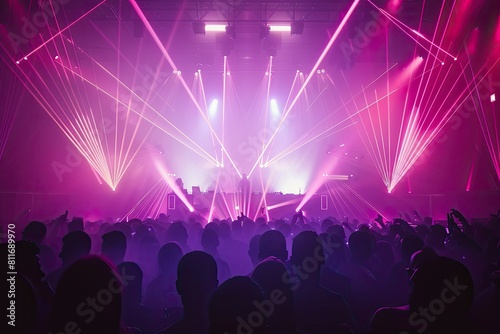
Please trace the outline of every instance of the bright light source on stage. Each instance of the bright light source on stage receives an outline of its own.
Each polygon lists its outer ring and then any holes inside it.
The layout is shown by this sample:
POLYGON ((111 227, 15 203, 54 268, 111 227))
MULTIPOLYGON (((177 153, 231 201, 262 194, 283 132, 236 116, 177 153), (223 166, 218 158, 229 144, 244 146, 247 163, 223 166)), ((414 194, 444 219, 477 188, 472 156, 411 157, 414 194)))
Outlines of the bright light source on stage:
POLYGON ((457 57, 456 58, 455 56, 454 61, 457 61, 457 57))
POLYGON ((228 71, 226 74, 228 75, 226 76, 230 76, 231 74, 232 73, 228 71))
POLYGON ((235 209, 238 210, 239 210, 239 206, 235 206, 235 209))
POLYGON ((214 117, 216 114, 218 105, 218 101, 217 99, 213 99, 210 105, 209 109, 209 113, 211 117, 214 117))
POLYGON ((391 193, 391 189, 388 189, 388 193, 390 194, 391 193))
POLYGON ((327 71, 325 69, 321 69, 321 73, 325 73, 327 71))
POLYGON ((26 57, 24 57, 24 60, 28 60, 28 58, 26 57))
POLYGON ((55 60, 59 59, 59 56, 56 55, 54 58, 55 60))
POLYGON ((494 93, 490 95, 490 100, 492 103, 496 101, 496 97, 495 93, 494 93))
POLYGON ((419 58, 423 60, 424 59, 423 56, 419 56, 419 58))
POLYGON ((296 212, 298 213, 300 210, 300 208, 296 208, 295 211, 296 212))
POLYGON ((225 32, 226 30, 226 25, 216 24, 206 24, 205 27, 205 31, 218 32, 225 32))
POLYGON ((264 168, 264 165, 262 164, 260 164, 260 168, 264 168))
POLYGON ((173 74, 177 74, 178 71, 175 69, 173 70, 173 74))
POLYGON ((443 63, 442 61, 441 65, 445 65, 444 61, 443 63))
POLYGON ((298 73, 300 73, 300 70, 298 69, 295 71, 298 73))
POLYGON ((200 74, 197 72, 195 72, 195 76, 198 76, 200 74))
POLYGON ((280 114, 279 107, 278 109, 277 101, 275 99, 271 99, 270 104, 271 112, 273 116, 279 116, 280 114))
POLYGON ((179 69, 177 72, 178 77, 179 76, 181 75, 181 71, 179 69))
POLYGON ((16 61, 16 64, 20 64, 20 62, 18 61, 16 61))
POLYGON ((318 74, 322 73, 320 72, 322 71, 318 69, 316 72, 318 74))
POLYGON ((269 74, 268 70, 267 72, 266 70, 265 75, 268 76, 269 74))
POLYGON ((190 207, 189 210, 190 212, 194 212, 194 208, 192 207, 190 207))
POLYGON ((272 25, 271 25, 270 26, 270 31, 283 32, 290 32, 291 30, 291 26, 272 25))

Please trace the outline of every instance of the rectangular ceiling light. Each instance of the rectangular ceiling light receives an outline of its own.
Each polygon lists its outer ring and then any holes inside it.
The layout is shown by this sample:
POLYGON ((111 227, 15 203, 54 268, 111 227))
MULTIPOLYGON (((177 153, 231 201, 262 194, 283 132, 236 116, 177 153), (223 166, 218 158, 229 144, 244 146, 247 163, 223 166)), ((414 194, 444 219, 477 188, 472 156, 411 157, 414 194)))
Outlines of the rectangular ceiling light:
POLYGON ((291 26, 289 25, 285 26, 281 25, 270 25, 270 31, 286 32, 290 32, 291 30, 291 26))
POLYGON ((226 25, 220 24, 206 24, 205 27, 205 31, 221 32, 225 32, 226 28, 226 25))

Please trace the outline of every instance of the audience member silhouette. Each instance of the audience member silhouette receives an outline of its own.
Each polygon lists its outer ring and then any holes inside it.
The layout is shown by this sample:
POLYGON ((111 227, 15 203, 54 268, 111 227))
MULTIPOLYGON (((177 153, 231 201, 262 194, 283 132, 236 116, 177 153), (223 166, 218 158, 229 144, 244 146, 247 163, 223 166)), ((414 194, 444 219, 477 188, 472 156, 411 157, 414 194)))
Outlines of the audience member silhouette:
MULTIPOLYGON (((97 256, 89 256, 78 260, 68 267, 64 273, 57 287, 55 301, 49 317, 49 333, 69 333, 94 334, 99 333, 114 334, 129 333, 120 322, 121 315, 122 299, 121 292, 123 288, 122 282, 117 272, 113 269, 112 264, 107 262, 104 258, 97 256)), ((129 277, 123 276, 124 284, 128 281, 129 277)))
POLYGON ((101 254, 116 266, 117 266, 123 262, 126 251, 127 246, 126 242, 126 238, 123 232, 119 231, 112 231, 105 233, 102 238, 101 254))
POLYGON ((179 262, 183 255, 181 247, 175 242, 169 242, 161 247, 158 253, 158 259, 157 261, 159 273, 157 277, 153 279, 147 287, 146 293, 144 301, 144 305, 150 309, 159 324, 160 329, 166 327, 174 321, 178 320, 182 313, 182 304, 176 288, 177 268, 179 262), (168 320, 165 317, 167 308, 170 310, 170 316, 168 320), (180 309, 181 312, 173 312, 174 308, 180 309), (179 317, 173 314, 179 313, 179 317))
POLYGON ((241 333, 268 334, 267 319, 270 315, 268 309, 263 305, 271 302, 265 301, 261 288, 251 278, 244 276, 235 276, 220 285, 211 298, 209 309, 210 323, 209 334, 241 333))
MULTIPOLYGON (((15 245, 15 248, 8 247, 8 243, 0 244, 1 254, 3 258, 7 260, 9 254, 13 254, 9 251, 15 249, 15 263, 16 275, 7 274, 5 278, 9 289, 5 291, 6 296, 11 293, 12 286, 14 289, 12 299, 3 298, 5 301, 10 300, 15 300, 14 319, 5 318, 7 321, 14 320, 15 326, 27 331, 31 325, 37 329, 36 333, 42 333, 45 326, 45 321, 48 314, 47 308, 51 306, 53 301, 54 295, 49 285, 43 280, 44 274, 41 270, 38 255, 39 250, 33 242, 23 240, 10 245, 15 245), (26 314, 27 318, 34 321, 30 324, 25 324, 25 320, 21 315, 26 314)), ((12 272, 12 269, 7 261, 5 261, 4 267, 6 273, 12 272)), ((10 309, 7 314, 11 314, 10 309)), ((6 308, 11 306, 7 304, 6 308)))
POLYGON ((232 276, 230 270, 228 263, 221 258, 219 252, 218 253, 219 239, 215 228, 205 228, 202 233, 201 244, 204 251, 213 256, 217 264, 218 272, 218 278, 219 282, 223 282, 232 276))
POLYGON ((254 269, 258 264, 259 262, 259 248, 261 235, 260 234, 256 234, 250 239, 248 249, 248 255, 252 263, 254 269))
POLYGON ((412 254, 423 248, 424 244, 422 240, 416 235, 405 235, 400 242, 400 248, 401 260, 394 265, 390 272, 388 281, 391 287, 390 294, 388 297, 389 304, 393 306, 398 306, 406 304, 409 289, 408 284, 408 277, 405 269, 408 268, 412 254))
POLYGON ((120 275, 127 278, 127 281, 122 292, 122 307, 121 320, 127 327, 138 328, 144 334, 154 333, 155 327, 155 321, 152 312, 143 305, 141 304, 142 296, 142 284, 143 274, 141 269, 135 262, 122 262, 117 268, 120 275))
POLYGON ((174 241, 178 243, 181 247, 184 253, 187 253, 191 251, 191 250, 187 243, 188 237, 188 235, 187 230, 183 223, 179 221, 178 221, 171 224, 166 233, 167 236, 166 241, 169 242, 174 241))
POLYGON ((184 313, 183 317, 168 328, 160 332, 162 334, 183 334, 187 333, 198 334, 207 334, 209 331, 209 312, 208 314, 210 299, 218 286, 217 273, 217 266, 215 260, 210 254, 200 251, 194 251, 184 255, 181 259, 178 266, 176 286, 184 307, 184 313))
POLYGON ((58 282, 66 269, 74 262, 80 258, 84 257, 90 254, 91 244, 91 239, 88 234, 82 231, 75 231, 69 233, 63 237, 62 242, 62 249, 59 255, 62 261, 62 266, 55 271, 47 275, 45 279, 49 284, 54 291, 56 291, 58 282))
POLYGON ((32 221, 25 227, 22 233, 22 239, 33 242, 38 248, 40 252, 39 255, 40 263, 42 271, 46 274, 50 273, 57 269, 60 265, 59 260, 53 251, 49 246, 45 244, 44 240, 46 236, 47 230, 46 226, 42 222, 36 221, 32 221))
POLYGON ((344 299, 338 294, 328 290, 319 284, 321 266, 324 264, 325 258, 323 251, 322 241, 316 233, 311 231, 303 231, 293 239, 291 260, 292 266, 292 273, 296 276, 291 289, 294 293, 294 317, 298 328, 308 333, 316 333, 318 334, 335 332, 340 333, 350 333, 354 328, 354 323, 352 317, 344 299))
POLYGON ((473 333, 469 316, 469 311, 473 303, 474 289, 472 278, 466 267, 454 260, 446 257, 432 256, 422 260, 420 264, 410 272, 410 289, 409 305, 401 307, 380 308, 374 315, 370 325, 371 332, 375 334, 379 333, 388 334, 405 332, 410 333, 448 334, 455 333, 473 333))
POLYGON ((281 260, 275 257, 268 257, 258 264, 254 270, 251 277, 263 290, 269 314, 268 319, 268 323, 269 333, 278 334, 292 334, 297 333, 294 320, 293 293, 289 284, 285 283, 290 281, 287 270, 281 260))
POLYGON ((259 253, 258 257, 260 261, 264 260, 268 257, 273 256, 279 259, 284 263, 286 263, 288 259, 288 253, 286 247, 286 242, 285 238, 282 233, 276 230, 271 230, 262 234, 259 241, 259 253))

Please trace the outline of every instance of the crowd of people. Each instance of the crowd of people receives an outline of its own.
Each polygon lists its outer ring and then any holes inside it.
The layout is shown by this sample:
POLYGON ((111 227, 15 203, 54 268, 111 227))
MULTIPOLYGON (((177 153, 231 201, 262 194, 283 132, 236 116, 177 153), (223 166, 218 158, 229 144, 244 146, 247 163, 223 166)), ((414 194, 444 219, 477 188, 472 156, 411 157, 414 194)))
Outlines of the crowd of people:
MULTIPOLYGON (((51 221, 30 221, 23 229, 15 243, 15 260, 17 273, 15 281, 15 327, 12 332, 43 334, 123 334, 177 333, 192 334, 254 334, 393 333, 500 333, 500 212, 479 223, 470 223, 458 210, 451 210, 446 224, 436 224, 429 218, 422 218, 416 213, 388 222, 379 216, 367 224, 330 217, 317 221, 306 219, 300 212, 287 219, 269 221, 259 218, 254 221, 242 215, 236 220, 215 220, 204 225, 194 216, 182 221, 171 221, 164 213, 154 219, 133 219, 116 223, 101 221, 90 222, 76 217, 68 220, 68 212, 51 221)), ((6 242, 1 245, 5 259, 8 255, 10 245, 6 242)))

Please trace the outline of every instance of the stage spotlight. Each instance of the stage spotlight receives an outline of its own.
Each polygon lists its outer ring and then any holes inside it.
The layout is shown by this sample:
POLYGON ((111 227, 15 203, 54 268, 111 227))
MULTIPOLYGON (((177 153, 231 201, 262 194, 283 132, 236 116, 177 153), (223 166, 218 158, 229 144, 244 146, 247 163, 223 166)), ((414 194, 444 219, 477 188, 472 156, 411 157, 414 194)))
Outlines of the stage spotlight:
POLYGON ((327 71, 325 69, 321 69, 321 73, 325 73, 327 71))
POLYGON ((59 56, 56 55, 54 58, 55 60, 59 59, 59 56))
POLYGON ((279 116, 280 113, 279 110, 277 103, 278 102, 274 99, 271 99, 270 104, 270 108, 273 116, 279 116))
POLYGON ((231 74, 231 72, 229 71, 225 74, 228 76, 232 75, 231 74))
POLYGON ((492 103, 496 101, 496 97, 495 93, 494 93, 490 95, 490 100, 492 103))
POLYGON ((213 99, 210 105, 209 109, 209 113, 211 117, 214 117, 217 111, 218 104, 218 100, 217 99, 213 99))
POLYGON ((20 64, 20 62, 18 61, 16 61, 16 64, 20 64))
POLYGON ((229 39, 234 40, 236 37, 235 27, 233 26, 228 25, 225 29, 226 30, 226 34, 229 39))
POLYGON ((28 60, 28 58, 26 57, 24 57, 24 60, 28 60))
POLYGON ((264 25, 266 26, 261 26, 260 31, 260 38, 263 39, 267 38, 269 36, 270 32, 271 29, 269 25, 264 25))
POLYGON ((291 35, 302 35, 304 28, 304 22, 302 21, 292 21, 290 27, 291 27, 290 32, 291 35))
POLYGON ((194 21, 192 24, 193 32, 194 34, 199 35, 205 35, 206 32, 205 27, 205 23, 201 21, 194 21))
POLYGON ((181 75, 181 71, 179 69, 177 72, 178 77, 179 76, 181 75))

